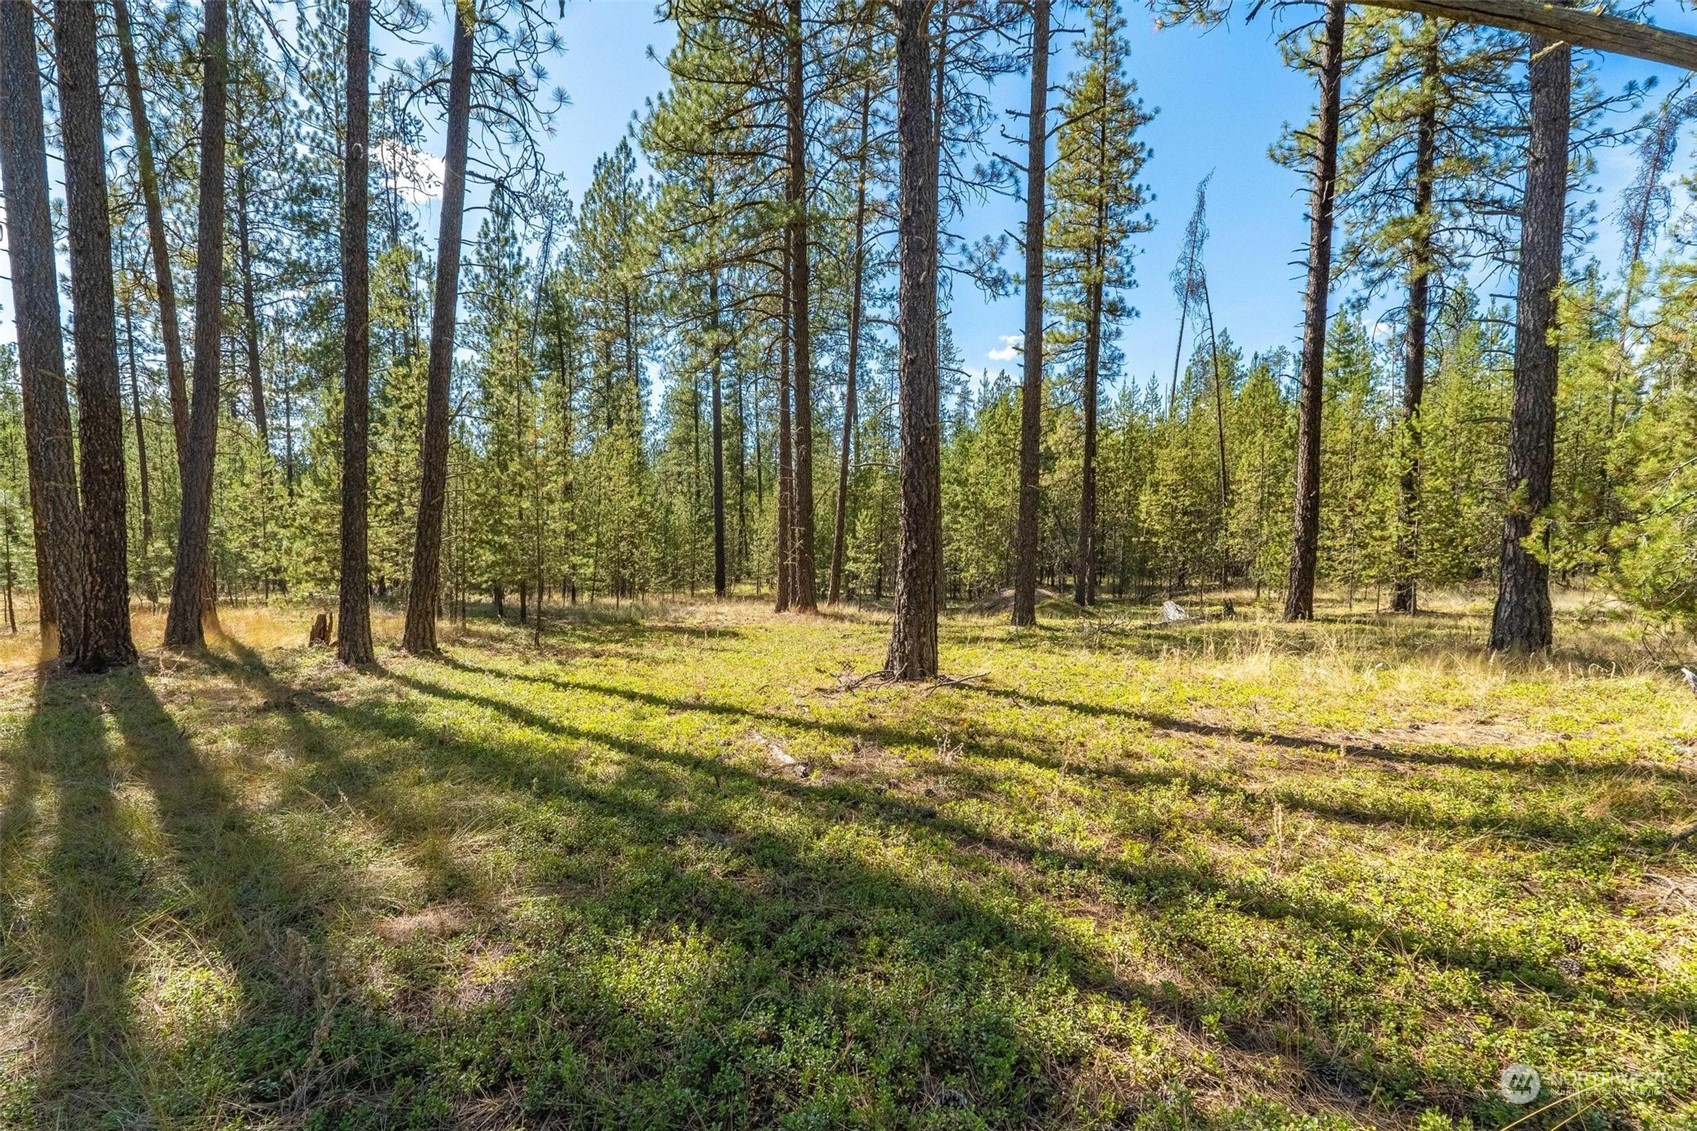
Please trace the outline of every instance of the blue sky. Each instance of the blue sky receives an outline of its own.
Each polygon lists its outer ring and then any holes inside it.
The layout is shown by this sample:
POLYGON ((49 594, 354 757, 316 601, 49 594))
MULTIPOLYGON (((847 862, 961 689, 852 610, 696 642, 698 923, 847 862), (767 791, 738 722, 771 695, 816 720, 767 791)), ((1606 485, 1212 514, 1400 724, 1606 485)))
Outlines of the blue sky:
MULTIPOLYGON (((1191 28, 1156 30, 1143 7, 1127 3, 1132 70, 1146 105, 1160 110, 1144 135, 1154 152, 1143 177, 1154 192, 1155 230, 1145 237, 1137 271, 1142 284, 1129 296, 1142 315, 1127 326, 1122 342, 1129 373, 1140 379, 1171 368, 1178 314, 1167 281, 1200 178, 1211 172, 1208 266, 1217 322, 1250 350, 1296 344, 1302 292, 1302 267, 1295 263, 1307 238, 1301 177, 1271 162, 1267 153, 1286 122, 1306 119, 1314 96, 1310 80, 1285 68, 1269 22, 1236 22, 1204 31, 1191 28)), ((663 59, 674 37, 648 0, 582 0, 568 4, 559 27, 568 52, 551 64, 552 76, 571 96, 546 147, 551 167, 566 174, 574 195, 581 196, 596 157, 615 144, 645 100, 666 87, 663 59)), ((956 341, 974 372, 1016 364, 991 357, 1022 325, 1020 298, 986 301, 972 287, 958 287, 950 317, 956 341)), ((1602 212, 1608 213, 1633 171, 1629 150, 1603 152, 1596 185, 1602 212)), ((1609 87, 1656 75, 1666 91, 1682 77, 1674 69, 1626 59, 1606 59, 1598 74, 1609 87)), ((1014 227, 1023 216, 1022 205, 992 199, 965 225, 969 231, 988 232, 1014 227)), ((1697 15, 1660 0, 1655 15, 1666 26, 1697 32, 1697 15)), ((1010 77, 993 94, 1002 106, 1019 106, 1027 97, 1023 78, 1010 77)), ((1596 254, 1608 265, 1618 256, 1618 244, 1607 222, 1600 224, 1596 254)), ((1073 67, 1070 37, 1051 69, 1058 79, 1073 67)))

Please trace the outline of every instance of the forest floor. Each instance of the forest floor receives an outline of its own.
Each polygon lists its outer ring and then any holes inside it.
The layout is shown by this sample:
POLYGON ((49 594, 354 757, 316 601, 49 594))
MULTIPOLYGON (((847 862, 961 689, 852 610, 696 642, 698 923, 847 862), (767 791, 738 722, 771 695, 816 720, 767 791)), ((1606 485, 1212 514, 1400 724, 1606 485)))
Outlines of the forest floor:
POLYGON ((839 675, 880 667, 888 620, 872 611, 781 618, 750 601, 553 612, 543 638, 486 620, 446 633, 439 663, 396 655, 393 617, 379 621, 381 670, 354 675, 305 645, 307 610, 226 609, 227 635, 198 657, 147 655, 141 668, 93 678, 46 672, 16 646, 0 679, 0 1127, 1112 1127, 1677 1127, 1697 1116, 1697 839, 1677 836, 1697 819, 1697 704, 1676 671, 1691 643, 1594 607, 1564 610, 1554 657, 1504 660, 1482 653, 1487 604, 1457 600, 1411 621, 1328 605, 1319 623, 1286 627, 1261 614, 1153 628, 1146 607, 1060 615, 1027 632, 961 613, 944 621, 942 666, 963 685, 846 687, 839 675), (1499 1094, 1499 1074, 1518 1061, 1543 1074, 1539 1099, 1517 1107, 1499 1094))

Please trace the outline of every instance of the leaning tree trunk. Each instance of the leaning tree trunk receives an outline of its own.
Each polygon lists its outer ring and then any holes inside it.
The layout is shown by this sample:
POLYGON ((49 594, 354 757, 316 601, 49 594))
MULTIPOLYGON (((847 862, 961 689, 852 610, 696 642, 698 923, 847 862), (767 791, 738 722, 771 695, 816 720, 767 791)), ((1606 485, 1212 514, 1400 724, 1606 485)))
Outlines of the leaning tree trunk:
POLYGON ((1530 43, 1531 122, 1526 185, 1522 208, 1521 258, 1518 283, 1513 390, 1507 461, 1509 495, 1500 563, 1499 591, 1489 642, 1491 650, 1545 651, 1552 644, 1552 615, 1548 565, 1527 542, 1539 517, 1550 501, 1553 469, 1558 350, 1551 338, 1557 314, 1556 292, 1561 276, 1571 114, 1571 47, 1532 36, 1530 43))
POLYGON ((1284 614, 1286 621, 1313 618, 1320 517, 1321 435, 1324 369, 1335 202, 1345 8, 1344 0, 1328 0, 1319 77, 1319 119, 1315 144, 1307 286, 1305 303, 1298 424, 1295 509, 1292 551, 1284 614))
POLYGON ((469 131, 472 48, 472 26, 466 23, 463 10, 456 4, 453 53, 450 68, 443 187, 427 376, 426 410, 422 442, 420 500, 402 647, 413 654, 435 654, 438 650, 435 630, 449 442, 449 392, 453 360, 469 131))
POLYGON ((828 603, 835 604, 841 599, 847 527, 847 501, 856 421, 858 369, 863 305, 865 261, 865 229, 867 214, 867 190, 871 89, 869 85, 862 89, 858 159, 859 165, 853 243, 853 273, 847 332, 847 348, 842 437, 840 450, 828 597, 828 603))
POLYGON ((0 179, 7 209, 9 253, 37 577, 39 619, 43 657, 76 654, 82 620, 82 525, 61 332, 54 238, 50 207, 39 70, 32 7, 27 3, 0 3, 0 179))
POLYGON ((190 395, 188 452, 185 461, 172 593, 165 633, 167 647, 192 647, 204 644, 201 583, 207 571, 212 485, 219 405, 221 348, 227 65, 226 43, 227 3, 223 0, 208 0, 205 9, 202 119, 201 123, 194 350, 190 395))
POLYGON ((82 614, 74 662, 81 671, 98 671, 135 662, 137 653, 131 637, 127 567, 127 516, 122 401, 119 384, 113 276, 95 10, 92 4, 63 2, 56 5, 56 29, 78 405, 83 511, 83 561, 82 614))
POLYGON ((1043 361, 1044 279, 1047 113, 1047 80, 1050 26, 1050 0, 1032 0, 1032 47, 1027 159, 1028 180, 1025 231, 1025 301, 1021 416, 1012 623, 1017 626, 1035 625, 1043 361))
POLYGON ((1229 537, 1231 508, 1230 479, 1226 435, 1224 386, 1209 290, 1205 275, 1200 280, 1210 346, 1217 452, 1219 471, 1218 483, 1220 504, 1220 580, 1223 593, 1230 581, 1230 546, 1229 537))
POLYGON ((929 678, 937 673, 940 498, 937 485, 940 463, 939 390, 936 345, 938 265, 938 176, 930 91, 930 56, 926 23, 929 4, 896 2, 895 6, 900 174, 898 233, 899 285, 898 312, 899 358, 900 497, 894 619, 885 666, 894 678, 909 680, 929 678))
POLYGON ((114 0, 114 14, 133 134, 137 175, 141 190, 153 268, 170 407, 180 474, 188 445, 188 404, 184 362, 180 340, 176 299, 149 121, 143 96, 126 0, 114 0))
POLYGON ((1398 502, 1398 529, 1391 603, 1392 611, 1412 614, 1418 611, 1417 573, 1419 550, 1419 495, 1421 472, 1420 412, 1425 380, 1433 245, 1431 227, 1436 153, 1437 110, 1434 91, 1439 80, 1435 21, 1427 17, 1427 32, 1434 36, 1423 64, 1422 83, 1425 100, 1416 125, 1414 222, 1410 253, 1410 274, 1404 359, 1403 414, 1404 440, 1408 447, 1399 479, 1398 502))
POLYGON ((792 258, 790 277, 794 351, 793 478, 791 497, 793 512, 793 583, 796 612, 817 613, 817 584, 815 568, 815 519, 812 448, 813 444, 811 388, 810 281, 805 120, 804 53, 801 0, 789 0, 789 19, 786 106, 787 178, 786 190, 792 234, 789 245, 792 258))
POLYGON ((347 665, 367 665, 375 661, 369 611, 368 504, 368 409, 370 360, 368 235, 370 0, 349 0, 347 45, 347 131, 344 160, 345 183, 341 238, 342 279, 344 306, 344 375, 339 592, 337 638, 338 660, 347 665))

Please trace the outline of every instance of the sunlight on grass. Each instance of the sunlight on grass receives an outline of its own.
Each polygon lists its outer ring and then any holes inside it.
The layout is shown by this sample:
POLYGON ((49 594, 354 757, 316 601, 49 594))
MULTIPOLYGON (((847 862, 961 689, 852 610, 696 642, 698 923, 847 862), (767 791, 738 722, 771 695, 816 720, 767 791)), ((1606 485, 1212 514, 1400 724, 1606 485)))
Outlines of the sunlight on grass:
POLYGON ((1268 612, 1153 627, 1148 610, 1111 605, 1016 633, 991 614, 947 619, 944 670, 982 678, 953 687, 842 686, 838 676, 878 667, 887 623, 875 609, 791 619, 744 601, 551 611, 543 637, 483 619, 446 632, 440 663, 399 656, 393 614, 377 619, 381 671, 350 673, 305 643, 310 610, 226 608, 221 637, 203 657, 159 656, 151 618, 137 632, 150 651, 141 672, 40 680, 12 643, 0 744, 0 1125, 212 1127, 467 1125, 1038 1127, 1503 1126, 1525 1116, 1495 1089, 1503 1066, 1524 1061, 1545 1073, 1549 1108, 1518 1126, 1674 1126, 1697 1115, 1697 886, 1691 842, 1673 839, 1697 817, 1697 704, 1670 671, 1682 642, 1592 603, 1569 604, 1551 658, 1489 658, 1478 649, 1487 608, 1461 596, 1412 621, 1333 602, 1315 625, 1278 625, 1268 612))

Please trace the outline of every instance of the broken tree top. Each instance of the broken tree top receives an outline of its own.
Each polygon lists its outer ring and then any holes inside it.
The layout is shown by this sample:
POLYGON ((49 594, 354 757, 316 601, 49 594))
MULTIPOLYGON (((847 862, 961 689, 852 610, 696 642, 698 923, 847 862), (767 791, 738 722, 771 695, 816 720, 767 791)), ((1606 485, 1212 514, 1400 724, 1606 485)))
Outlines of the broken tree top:
POLYGON ((1690 70, 1697 70, 1697 36, 1663 29, 1641 22, 1603 13, 1593 9, 1572 8, 1529 0, 1364 0, 1372 6, 1412 12, 1530 33, 1552 40, 1562 40, 1577 46, 1626 55, 1690 70))

